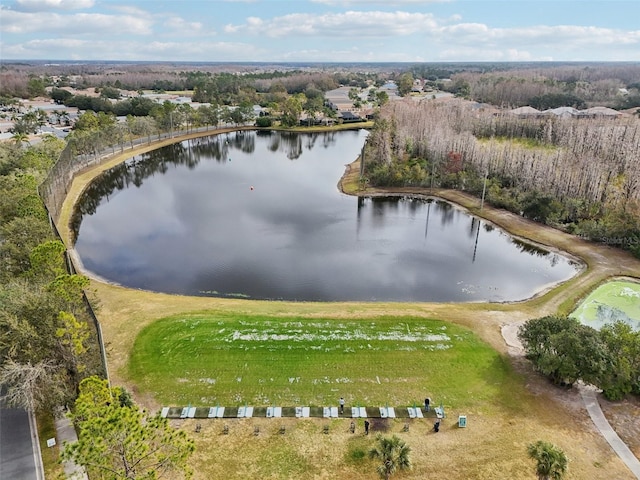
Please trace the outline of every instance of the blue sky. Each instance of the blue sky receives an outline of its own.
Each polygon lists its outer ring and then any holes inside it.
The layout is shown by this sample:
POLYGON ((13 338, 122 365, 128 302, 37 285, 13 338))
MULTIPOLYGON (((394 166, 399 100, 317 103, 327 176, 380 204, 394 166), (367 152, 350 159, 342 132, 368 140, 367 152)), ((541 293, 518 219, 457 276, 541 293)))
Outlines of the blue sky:
POLYGON ((81 60, 263 62, 430 62, 453 61, 640 61, 640 0, 505 0, 495 1, 473 0, 387 0, 383 1, 345 0, 133 0, 125 2, 114 0, 0 0, 0 59, 81 60))

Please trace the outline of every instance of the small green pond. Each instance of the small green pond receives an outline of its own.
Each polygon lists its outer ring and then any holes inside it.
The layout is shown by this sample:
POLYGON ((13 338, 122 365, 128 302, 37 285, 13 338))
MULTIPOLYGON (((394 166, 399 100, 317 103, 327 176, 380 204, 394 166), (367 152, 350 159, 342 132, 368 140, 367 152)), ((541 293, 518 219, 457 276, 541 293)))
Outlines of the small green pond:
POLYGON ((578 319, 581 323, 591 326, 596 329, 600 329, 605 324, 619 320, 630 324, 634 330, 640 331, 640 283, 628 281, 611 281, 600 286, 587 297, 570 316, 578 319))

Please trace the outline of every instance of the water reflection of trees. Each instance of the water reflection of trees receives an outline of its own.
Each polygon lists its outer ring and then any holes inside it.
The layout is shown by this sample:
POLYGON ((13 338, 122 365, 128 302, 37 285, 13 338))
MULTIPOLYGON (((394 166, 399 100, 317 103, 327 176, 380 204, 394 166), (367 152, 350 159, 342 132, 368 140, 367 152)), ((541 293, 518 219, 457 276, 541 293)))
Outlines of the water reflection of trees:
POLYGON ((231 135, 230 142, 232 146, 236 149, 249 154, 253 153, 255 150, 255 133, 248 131, 239 131, 231 135))
POLYGON ((441 218, 441 225, 445 226, 452 223, 455 217, 455 213, 456 211, 455 207, 451 204, 447 202, 441 201, 436 201, 436 210, 439 211, 441 218))
POLYGON ((372 226, 377 227, 385 227, 384 218, 387 213, 396 214, 401 205, 405 205, 411 217, 415 217, 416 213, 420 213, 425 204, 429 205, 434 201, 431 199, 424 200, 400 196, 402 197, 359 197, 357 204, 357 212, 358 230, 359 228, 362 214, 366 209, 370 207, 372 222, 372 226))
MULTIPOLYGON (((518 250, 524 253, 528 253, 540 257, 547 257, 550 253, 550 252, 542 248, 527 242, 526 242, 510 237, 511 243, 515 245, 518 250)), ((555 265, 558 261, 558 259, 552 257, 552 264, 555 265)))
POLYGON ((336 142, 335 132, 326 132, 308 133, 304 134, 293 132, 258 132, 258 135, 267 135, 270 137, 268 145, 268 149, 272 152, 276 152, 281 151, 285 153, 288 159, 293 160, 299 159, 305 148, 309 150, 313 149, 320 139, 320 146, 326 148, 332 145, 336 142))
POLYGON ((217 137, 201 137, 188 141, 193 154, 199 158, 211 158, 219 162, 227 162, 230 157, 230 145, 227 139, 216 136, 217 137))
POLYGON ((133 157, 125 162, 114 167, 104 172, 86 188, 76 205, 71 220, 71 225, 73 240, 75 242, 84 215, 92 215, 104 201, 108 201, 111 195, 116 191, 122 190, 132 185, 140 187, 145 179, 158 173, 162 174, 166 172, 170 165, 184 165, 191 169, 195 167, 205 155, 189 147, 189 141, 170 145, 166 147, 133 157))
POLYGON ((399 197, 372 197, 371 199, 372 226, 377 227, 381 227, 385 226, 384 218, 387 213, 394 213, 398 210, 400 199, 399 197))
POLYGON ((72 233, 74 242, 77 237, 83 216, 94 214, 103 201, 107 201, 114 191, 124 189, 131 185, 140 187, 145 179, 158 173, 164 174, 171 165, 182 166, 193 169, 203 160, 213 159, 219 162, 226 162, 231 159, 233 149, 249 154, 255 151, 256 134, 270 136, 269 150, 274 151, 283 150, 291 160, 299 158, 303 151, 303 146, 309 149, 313 148, 319 139, 325 148, 336 142, 335 132, 324 132, 308 134, 289 132, 266 132, 238 131, 229 134, 195 138, 179 143, 174 144, 136 156, 102 174, 87 187, 76 206, 71 221, 72 233))
POLYGON ((301 134, 290 132, 272 132, 270 138, 269 146, 268 147, 270 151, 275 152, 281 151, 285 153, 288 159, 293 160, 297 159, 302 155, 303 149, 303 143, 302 139, 303 135, 301 134))
POLYGON ((238 150, 244 153, 250 154, 255 151, 255 133, 250 131, 239 131, 230 134, 210 137, 202 137, 187 141, 190 150, 193 154, 199 156, 198 160, 212 158, 219 162, 226 162, 231 158, 233 150, 238 150))

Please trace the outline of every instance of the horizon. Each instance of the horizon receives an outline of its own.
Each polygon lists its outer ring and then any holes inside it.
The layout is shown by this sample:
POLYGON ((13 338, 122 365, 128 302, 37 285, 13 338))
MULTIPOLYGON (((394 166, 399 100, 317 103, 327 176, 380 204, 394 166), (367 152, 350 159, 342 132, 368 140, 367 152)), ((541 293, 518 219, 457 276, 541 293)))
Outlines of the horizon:
POLYGON ((176 59, 156 60, 83 59, 0 59, 0 65, 14 65, 18 64, 51 66, 93 64, 122 64, 126 65, 147 64, 209 65, 294 65, 319 66, 342 65, 379 65, 383 66, 390 65, 406 66, 417 65, 449 65, 462 66, 485 65, 532 65, 557 66, 568 65, 572 66, 587 65, 640 65, 640 60, 625 60, 615 61, 611 60, 587 61, 439 61, 405 62, 383 61, 378 62, 370 61, 271 61, 267 60, 255 61, 203 61, 197 60, 193 61, 176 59))

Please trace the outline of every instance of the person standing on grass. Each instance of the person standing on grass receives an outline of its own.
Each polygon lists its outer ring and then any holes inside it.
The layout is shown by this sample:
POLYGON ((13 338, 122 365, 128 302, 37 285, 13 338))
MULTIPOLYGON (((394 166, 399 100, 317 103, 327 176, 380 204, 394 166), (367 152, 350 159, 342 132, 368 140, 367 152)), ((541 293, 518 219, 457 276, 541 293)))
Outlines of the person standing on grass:
POLYGON ((429 412, 430 410, 430 398, 428 397, 426 398, 425 399, 425 408, 426 412, 429 412))
POLYGON ((342 414, 344 413, 344 409, 345 401, 343 397, 340 397, 339 402, 340 410, 340 414, 342 414))
POLYGON ((370 424, 368 420, 365 420, 364 423, 365 435, 368 435, 369 431, 369 428, 370 424))

